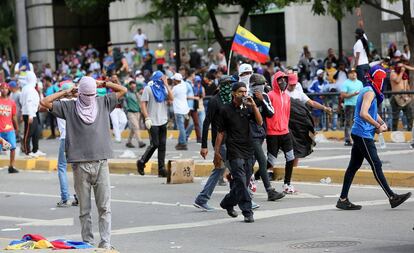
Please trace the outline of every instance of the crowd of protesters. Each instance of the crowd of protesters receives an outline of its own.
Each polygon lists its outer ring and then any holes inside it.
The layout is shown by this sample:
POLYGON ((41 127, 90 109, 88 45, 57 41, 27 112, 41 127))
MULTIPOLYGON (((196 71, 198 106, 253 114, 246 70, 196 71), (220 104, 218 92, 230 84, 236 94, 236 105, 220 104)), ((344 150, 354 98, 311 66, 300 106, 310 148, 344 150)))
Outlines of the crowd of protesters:
MULTIPOLYGON (((138 147, 147 149, 136 163, 138 173, 144 176, 146 164, 157 149, 158 155, 158 177, 166 177, 165 161, 167 129, 176 128, 179 134, 175 150, 187 150, 192 131, 195 130, 196 142, 201 144, 200 155, 205 158, 208 153, 207 136, 211 128, 214 151, 213 171, 203 189, 195 199, 194 206, 205 211, 213 210, 208 203, 217 183, 226 177, 230 184, 230 191, 219 204, 232 217, 239 216, 234 206, 239 205, 246 223, 254 222, 253 210, 260 207, 253 200, 254 178, 261 178, 270 202, 298 192, 292 184, 293 171, 299 159, 310 155, 315 144, 312 136, 325 125, 334 130, 344 125, 345 145, 352 145, 351 159, 344 180, 342 192, 336 207, 346 210, 362 209, 348 200, 348 192, 355 174, 365 158, 370 163, 376 179, 388 197, 391 207, 395 208, 410 197, 411 193, 399 195, 390 189, 382 172, 382 165, 377 153, 373 139, 374 134, 387 131, 387 121, 381 117, 381 103, 384 99, 383 90, 402 91, 410 90, 408 70, 414 70, 406 61, 410 56, 406 46, 402 55, 392 44, 389 58, 372 58, 367 37, 361 29, 357 29, 353 61, 345 57, 337 57, 331 48, 324 60, 313 59, 309 48, 305 46, 297 67, 284 67, 277 57, 265 64, 254 63, 240 56, 236 56, 237 72, 226 75, 228 67, 223 53, 209 48, 206 54, 194 44, 188 53, 186 47, 180 50, 182 65, 177 67, 174 62, 174 52, 165 50, 161 43, 155 51, 150 50, 146 36, 139 28, 133 39, 137 46, 131 49, 115 47, 109 42, 107 52, 101 53, 91 45, 82 46, 77 50, 59 51, 56 58, 58 65, 56 72, 47 63, 38 71, 25 55, 13 66, 5 58, 2 70, 0 109, 0 143, 3 149, 11 149, 9 173, 19 172, 14 167, 16 142, 21 141, 20 149, 25 155, 35 157, 45 155, 39 148, 40 132, 47 125, 51 130, 50 139, 57 138, 56 125, 60 131, 59 162, 59 174, 61 197, 58 207, 66 207, 71 205, 66 175, 66 163, 72 163, 76 195, 73 203, 79 206, 83 241, 93 243, 91 220, 91 187, 95 192, 96 204, 99 212, 100 248, 111 248, 111 215, 108 159, 112 157, 112 137, 107 129, 112 125, 115 142, 121 142, 123 130, 128 126, 130 134, 125 147, 134 148, 133 138, 137 139, 138 147), (278 192, 270 183, 279 150, 283 152, 286 163, 282 191, 278 192), (148 145, 140 136, 140 129, 148 130, 150 137, 148 145), (253 165, 257 160, 259 171, 253 176, 253 165), (335 96, 311 93, 336 92, 335 96), (266 139, 267 156, 262 146, 266 139), (226 167, 230 172, 225 176, 226 167)), ((411 96, 391 95, 392 129, 397 130, 401 110, 404 114, 407 131, 412 129, 411 96)))

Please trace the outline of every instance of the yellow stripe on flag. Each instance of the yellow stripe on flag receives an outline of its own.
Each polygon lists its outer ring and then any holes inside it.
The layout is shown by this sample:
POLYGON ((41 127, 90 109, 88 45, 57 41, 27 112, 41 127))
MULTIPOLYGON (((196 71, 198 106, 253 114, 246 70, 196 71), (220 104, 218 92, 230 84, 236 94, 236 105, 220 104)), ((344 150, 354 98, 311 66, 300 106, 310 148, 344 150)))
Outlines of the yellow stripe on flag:
POLYGON ((245 38, 258 44, 260 44, 264 46, 269 48, 271 43, 269 42, 264 42, 260 40, 254 35, 251 32, 239 25, 237 28, 236 33, 241 36, 245 38))

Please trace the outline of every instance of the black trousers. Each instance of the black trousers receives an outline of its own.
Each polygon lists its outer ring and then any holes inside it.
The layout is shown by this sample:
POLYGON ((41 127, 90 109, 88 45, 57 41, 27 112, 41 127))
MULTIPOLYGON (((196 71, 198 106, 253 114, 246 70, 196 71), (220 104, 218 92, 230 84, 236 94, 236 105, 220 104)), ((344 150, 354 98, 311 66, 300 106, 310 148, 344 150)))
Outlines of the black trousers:
POLYGON ((284 153, 286 161, 285 166, 285 173, 284 184, 290 185, 292 175, 293 171, 293 165, 295 157, 294 154, 292 136, 290 133, 283 135, 269 135, 266 137, 267 143, 268 158, 267 163, 267 169, 272 168, 275 166, 278 153, 281 148, 284 153))
POLYGON ((165 169, 165 164, 166 146, 167 124, 160 126, 152 126, 150 130, 149 129, 150 144, 143 155, 140 160, 142 163, 146 164, 152 156, 154 152, 158 149, 158 167, 159 171, 165 169))
POLYGON ((242 212, 245 217, 253 215, 252 209, 251 196, 249 192, 248 186, 253 172, 253 157, 249 159, 240 159, 229 160, 230 168, 229 167, 232 177, 232 182, 230 191, 224 198, 221 202, 220 206, 225 209, 228 209, 238 205, 242 212))
POLYGON ((345 173, 343 185, 341 195, 340 197, 344 199, 348 197, 348 193, 354 177, 356 173, 362 165, 364 159, 366 159, 370 165, 375 177, 375 178, 386 194, 388 198, 394 196, 393 192, 390 188, 384 175, 382 169, 382 162, 378 156, 376 147, 373 139, 364 138, 351 134, 353 140, 353 144, 351 152, 351 158, 347 169, 345 173))
POLYGON ((23 148, 23 150, 27 156, 30 152, 36 153, 38 151, 39 145, 38 147, 39 139, 39 130, 38 132, 39 124, 38 117, 34 117, 32 123, 29 123, 29 116, 27 115, 23 115, 24 127, 23 148), (30 145, 30 141, 32 142, 33 148, 31 149, 30 145))
POLYGON ((407 131, 411 131, 412 127, 412 122, 413 120, 412 115, 411 104, 407 104, 406 106, 402 107, 398 105, 396 101, 394 96, 392 96, 390 102, 392 110, 392 131, 397 131, 398 129, 398 125, 400 113, 401 109, 403 111, 403 115, 406 117, 407 121, 407 131))
POLYGON ((353 124, 353 120, 355 108, 355 106, 345 106, 345 124, 344 128, 345 142, 350 142, 351 140, 350 135, 350 131, 353 124))
POLYGON ((55 132, 56 124, 56 117, 50 112, 48 112, 47 115, 47 120, 49 124, 51 130, 51 134, 52 136, 56 136, 55 132))

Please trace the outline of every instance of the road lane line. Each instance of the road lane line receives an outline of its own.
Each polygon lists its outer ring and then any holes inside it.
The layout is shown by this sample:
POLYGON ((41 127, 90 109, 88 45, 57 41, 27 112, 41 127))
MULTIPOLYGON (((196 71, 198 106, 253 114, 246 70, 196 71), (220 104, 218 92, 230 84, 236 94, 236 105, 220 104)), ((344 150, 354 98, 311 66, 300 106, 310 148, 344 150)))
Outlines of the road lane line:
MULTIPOLYGON (((194 208, 194 206, 192 205, 181 204, 180 202, 173 203, 169 203, 154 201, 145 201, 131 200, 111 199, 111 202, 123 203, 138 204, 149 205, 170 206, 174 206, 190 208, 194 208)), ((60 196, 59 195, 43 194, 35 193, 15 192, 8 192, 0 191, 0 194, 11 195, 25 196, 40 197, 55 198, 59 198, 60 196)), ((94 200, 94 198, 91 199, 94 200)))
MULTIPOLYGON (((162 225, 144 226, 134 227, 112 230, 112 236, 118 236, 152 232, 174 230, 183 229, 204 227, 217 225, 226 224, 234 222, 239 222, 242 220, 240 218, 236 219, 232 218, 224 218, 222 219, 206 220, 202 221, 185 223, 169 224, 162 225)), ((255 220, 259 220, 264 219, 295 214, 301 214, 310 212, 334 210, 342 211, 335 208, 334 204, 330 204, 328 205, 310 206, 290 208, 279 209, 275 210, 271 210, 255 211, 255 220)), ((389 200, 375 200, 371 201, 367 201, 355 202, 357 204, 363 205, 364 207, 369 206, 373 206, 389 204, 389 200)), ((67 235, 61 236, 58 238, 79 238, 79 234, 75 234, 71 235, 67 235)), ((409 199, 405 202, 414 202, 414 199, 409 199)), ((94 235, 98 236, 98 233, 94 233, 94 235)))

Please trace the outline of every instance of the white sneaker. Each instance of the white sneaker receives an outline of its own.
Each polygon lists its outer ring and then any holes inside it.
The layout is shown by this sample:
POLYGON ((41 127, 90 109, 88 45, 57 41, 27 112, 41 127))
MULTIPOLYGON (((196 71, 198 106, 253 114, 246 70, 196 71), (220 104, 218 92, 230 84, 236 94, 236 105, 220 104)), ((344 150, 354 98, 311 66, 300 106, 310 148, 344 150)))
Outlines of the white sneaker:
POLYGON ((35 158, 39 157, 40 156, 36 153, 30 152, 28 155, 35 158))
POLYGON ((37 156, 46 156, 46 153, 43 152, 39 150, 35 153, 37 156))
POLYGON ((284 184, 283 187, 283 192, 287 194, 295 194, 297 191, 296 190, 292 185, 284 184))

